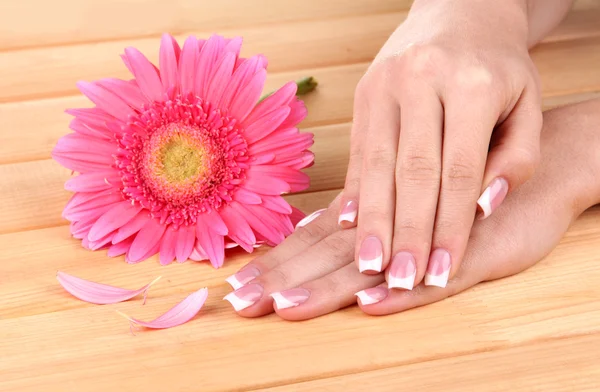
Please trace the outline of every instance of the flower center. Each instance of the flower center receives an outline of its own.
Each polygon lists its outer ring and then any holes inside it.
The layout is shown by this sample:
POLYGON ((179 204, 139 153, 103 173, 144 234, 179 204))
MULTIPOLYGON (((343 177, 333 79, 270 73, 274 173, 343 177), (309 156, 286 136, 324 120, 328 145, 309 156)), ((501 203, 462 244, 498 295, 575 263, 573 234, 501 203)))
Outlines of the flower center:
POLYGON ((245 177, 245 171, 248 167, 248 146, 234 120, 221 111, 195 97, 185 98, 179 97, 172 101, 154 103, 128 123, 122 134, 117 136, 120 146, 115 163, 122 173, 123 193, 126 198, 140 203, 163 222, 179 225, 195 223, 197 215, 220 207, 232 201, 234 192, 245 177))
POLYGON ((185 181, 191 178, 201 176, 206 170, 206 152, 198 148, 186 137, 176 133, 159 151, 159 158, 160 165, 154 168, 157 175, 162 176, 169 182, 180 183, 185 181))

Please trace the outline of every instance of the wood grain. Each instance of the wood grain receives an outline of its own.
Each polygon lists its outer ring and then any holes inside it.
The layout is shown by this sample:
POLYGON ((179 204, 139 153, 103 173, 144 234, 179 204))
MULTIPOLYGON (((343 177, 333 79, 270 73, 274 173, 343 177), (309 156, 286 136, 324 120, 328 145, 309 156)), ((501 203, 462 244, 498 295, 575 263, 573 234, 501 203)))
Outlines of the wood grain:
POLYGON ((192 31, 214 31, 233 27, 256 26, 301 20, 328 19, 358 15, 404 11, 408 9, 413 0, 381 0, 374 2, 367 0, 332 0, 324 2, 317 0, 290 0, 283 2, 276 0, 256 0, 248 1, 230 0, 212 1, 174 0, 166 2, 161 0, 88 0, 84 2, 77 0, 58 0, 50 3, 36 0, 24 0, 17 2, 4 1, 0 3, 0 49, 10 49, 34 46, 42 46, 78 42, 90 42, 144 36, 158 36, 165 31, 176 34, 192 31))
MULTIPOLYGON (((316 165, 307 170, 312 182, 309 192, 285 196, 288 201, 307 213, 327 206, 342 188, 348 159, 354 87, 385 38, 405 16, 411 0, 290 0, 206 1, 110 0, 0 1, 0 391, 241 391, 398 391, 600 391, 600 250, 600 205, 589 210, 576 220, 557 248, 536 266, 516 276, 480 285, 439 303, 387 317, 367 317, 354 306, 321 318, 301 323, 285 322, 273 315, 257 319, 238 318, 221 298, 230 290, 224 279, 267 248, 256 249, 253 254, 230 249, 224 267, 215 271, 208 263, 189 262, 161 267, 155 257, 136 265, 127 265, 122 257, 108 258, 105 251, 90 252, 71 236, 61 212, 70 194, 62 188, 70 173, 48 158, 58 138, 68 132, 69 117, 63 113, 65 108, 90 106, 74 89, 75 80, 127 75, 117 56, 128 45, 138 46, 154 60, 160 35, 165 30, 182 37, 191 33, 205 36, 214 31, 228 35, 245 35, 245 55, 262 52, 271 58, 267 91, 298 77, 314 74, 320 82, 318 90, 305 98, 310 113, 302 128, 315 134, 316 165), (94 306, 75 299, 61 288, 55 278, 56 270, 123 287, 136 288, 161 275, 162 280, 152 287, 146 306, 138 299, 115 305, 94 306), (153 318, 204 285, 211 292, 204 310, 190 323, 169 330, 129 333, 128 322, 116 314, 115 309, 145 320, 153 318)), ((600 1, 578 0, 569 16, 532 54, 542 79, 545 109, 600 96, 600 1)))

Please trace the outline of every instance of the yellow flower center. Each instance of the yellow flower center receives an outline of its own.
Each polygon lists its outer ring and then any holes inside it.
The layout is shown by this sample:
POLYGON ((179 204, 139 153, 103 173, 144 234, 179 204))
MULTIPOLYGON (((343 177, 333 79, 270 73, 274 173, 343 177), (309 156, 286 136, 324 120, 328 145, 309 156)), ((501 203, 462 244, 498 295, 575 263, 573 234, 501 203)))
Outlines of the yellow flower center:
POLYGON ((158 172, 157 174, 163 177, 169 182, 180 183, 192 178, 196 178, 206 171, 206 152, 198 148, 198 143, 193 143, 185 136, 176 133, 160 150, 159 154, 161 165, 157 168, 158 172))

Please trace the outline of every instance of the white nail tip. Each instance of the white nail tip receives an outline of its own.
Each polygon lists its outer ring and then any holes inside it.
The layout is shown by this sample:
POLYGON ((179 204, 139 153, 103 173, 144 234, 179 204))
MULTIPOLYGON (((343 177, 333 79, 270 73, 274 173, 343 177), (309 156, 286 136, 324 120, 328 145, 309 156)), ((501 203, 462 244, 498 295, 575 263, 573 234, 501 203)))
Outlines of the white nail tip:
POLYGON ((445 288, 447 284, 449 273, 449 269, 442 274, 440 275, 434 275, 426 274, 425 277, 425 285, 428 286, 435 286, 443 288, 445 288))
POLYGON ((356 293, 355 294, 359 299, 362 305, 369 305, 374 304, 380 302, 380 301, 376 299, 371 297, 363 290, 356 293))
POLYGON ((303 227, 307 225, 323 213, 326 209, 320 209, 305 217, 300 221, 296 224, 296 228, 301 227, 303 227))
POLYGON ((483 212, 484 213, 483 218, 487 218, 492 213, 491 196, 491 189, 489 186, 482 194, 478 200, 477 203, 481 208, 483 212))
POLYGON ((222 299, 226 300, 232 305, 236 312, 242 310, 251 306, 256 302, 254 301, 248 301, 241 299, 234 294, 236 293, 231 293, 227 295, 222 299))
POLYGON ((290 301, 278 292, 275 292, 271 294, 270 295, 276 303, 277 309, 283 309, 295 307, 299 305, 300 304, 290 301))
POLYGON ((226 279, 226 282, 230 284, 233 289, 236 290, 245 285, 239 281, 235 276, 236 275, 232 275, 226 279))
POLYGON ((393 288, 402 288, 408 290, 412 290, 414 283, 416 275, 416 274, 403 278, 400 278, 394 277, 390 274, 388 278, 388 288, 392 289, 393 288))
POLYGON ((352 223, 354 222, 357 216, 357 211, 352 211, 354 212, 350 212, 343 214, 340 215, 338 220, 338 224, 339 224, 345 221, 352 223))
POLYGON ((381 272, 382 266, 382 256, 379 256, 374 259, 368 260, 363 259, 359 257, 359 270, 361 273, 368 270, 372 271, 381 272))

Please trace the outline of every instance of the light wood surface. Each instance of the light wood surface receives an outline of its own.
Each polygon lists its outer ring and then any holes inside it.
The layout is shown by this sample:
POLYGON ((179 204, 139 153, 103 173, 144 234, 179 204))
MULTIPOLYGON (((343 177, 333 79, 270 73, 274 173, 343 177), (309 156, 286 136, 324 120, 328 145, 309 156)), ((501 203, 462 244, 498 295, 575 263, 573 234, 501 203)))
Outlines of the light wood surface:
MULTIPOLYGON (((354 86, 389 33, 406 15, 410 0, 290 0, 227 0, 214 2, 185 0, 53 0, 0 1, 0 391, 229 391, 236 390, 301 391, 375 390, 389 391, 600 391, 600 207, 592 208, 576 221, 557 249, 535 267, 517 276, 488 283, 439 303, 387 317, 367 317, 354 306, 308 322, 290 323, 273 316, 250 320, 238 317, 221 298, 230 290, 223 280, 254 256, 232 251, 222 269, 216 270, 205 263, 185 263, 161 267, 155 258, 133 266, 99 252, 86 251, 72 238, 60 212, 69 196, 62 186, 71 174, 50 159, 50 152, 59 137, 68 132, 65 108, 90 105, 75 89, 75 81, 128 74, 117 56, 127 46, 136 46, 156 60, 160 32, 169 31, 181 38, 190 33, 205 35, 215 32, 245 36, 244 53, 264 52, 271 62, 267 90, 300 76, 313 75, 321 82, 318 91, 306 98, 310 113, 303 126, 315 134, 316 165, 307 170, 313 180, 309 191, 288 197, 290 202, 306 212, 326 206, 343 185, 347 161, 354 86), (57 270, 122 287, 139 287, 161 274, 164 278, 153 288, 146 306, 134 301, 108 306, 88 305, 66 294, 54 278, 57 270), (152 318, 203 285, 211 291, 205 309, 192 322, 170 330, 143 331, 132 337, 126 321, 116 314, 116 309, 142 319, 152 318)), ((548 108, 600 96, 600 2, 579 0, 565 22, 532 53, 543 80, 544 106, 548 108)))

